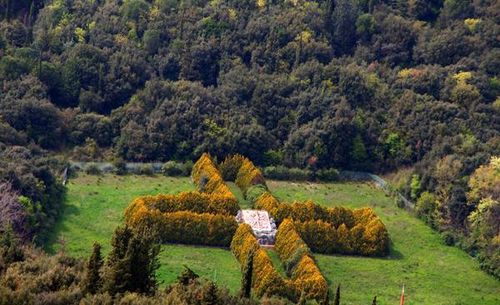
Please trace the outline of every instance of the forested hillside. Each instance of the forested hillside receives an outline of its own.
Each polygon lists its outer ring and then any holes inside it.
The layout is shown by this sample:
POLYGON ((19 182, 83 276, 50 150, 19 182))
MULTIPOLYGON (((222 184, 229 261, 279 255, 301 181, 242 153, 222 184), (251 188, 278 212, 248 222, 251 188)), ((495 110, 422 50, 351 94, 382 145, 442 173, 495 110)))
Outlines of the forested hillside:
POLYGON ((480 258, 485 270, 500 276, 499 198, 500 172, 498 159, 492 158, 500 153, 500 78, 500 2, 493 0, 324 0, 314 1, 292 0, 126 0, 122 1, 104 0, 1 0, 0 5, 0 149, 2 161, 12 168, 2 167, 0 179, 11 181, 5 188, 24 196, 32 222, 39 225, 57 216, 57 206, 63 191, 53 188, 54 178, 48 167, 60 168, 57 162, 45 159, 45 154, 62 154, 77 160, 118 159, 133 161, 194 160, 204 152, 220 157, 233 153, 245 154, 261 166, 279 165, 317 170, 323 168, 355 169, 383 173, 408 168, 397 186, 416 203, 419 215, 435 228, 446 233, 446 242, 459 245, 480 258))

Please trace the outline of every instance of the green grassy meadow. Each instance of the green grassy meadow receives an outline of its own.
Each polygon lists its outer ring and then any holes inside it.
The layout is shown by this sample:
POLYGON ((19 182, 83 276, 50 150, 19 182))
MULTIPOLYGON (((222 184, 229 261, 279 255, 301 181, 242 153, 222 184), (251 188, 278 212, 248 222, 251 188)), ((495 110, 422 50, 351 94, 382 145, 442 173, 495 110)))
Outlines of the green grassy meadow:
MULTIPOLYGON (((440 236, 407 212, 396 207, 391 199, 381 191, 368 184, 358 183, 331 183, 319 184, 269 181, 268 185, 273 193, 283 201, 303 200, 310 199, 327 206, 344 205, 353 208, 367 206, 372 206, 388 228, 393 244, 391 256, 387 258, 366 258, 362 257, 315 255, 320 267, 327 278, 333 291, 337 284, 341 283, 342 305, 370 304, 376 294, 379 305, 398 304, 401 285, 406 284, 406 304, 435 305, 445 304, 450 305, 500 305, 500 282, 480 270, 478 264, 464 252, 456 248, 445 246, 441 241, 440 236)), ((66 252, 77 257, 89 256, 93 241, 101 242, 105 253, 109 251, 109 242, 114 228, 122 223, 123 211, 134 197, 147 194, 170 193, 193 190, 194 187, 188 178, 103 175, 99 177, 83 175, 69 181, 66 207, 60 221, 56 226, 46 247, 52 253, 60 250, 62 243, 66 252)), ((182 265, 188 266, 200 275, 213 280, 235 292, 240 285, 240 267, 229 250, 216 248, 175 245, 164 245, 160 257, 161 266, 158 272, 159 280, 166 284, 173 282, 182 269, 182 265)), ((236 186, 230 183, 231 188, 243 206, 248 206, 236 186)), ((269 250, 270 257, 276 265, 279 261, 275 251, 269 250)))
MULTIPOLYGON (((131 201, 137 196, 164 193, 174 194, 183 191, 195 190, 189 178, 178 178, 159 176, 152 177, 131 175, 125 176, 106 175, 100 176, 91 176, 82 174, 77 178, 69 180, 66 204, 63 214, 54 229, 45 248, 50 253, 54 253, 60 250, 63 243, 66 253, 78 257, 85 257, 90 254, 94 240, 102 244, 103 253, 109 253, 111 237, 115 228, 123 222, 123 212, 131 201)), ((240 287, 240 266, 230 251, 225 249, 177 245, 163 245, 159 256, 160 266, 157 279, 165 285, 174 282, 183 269, 183 265, 188 266, 201 276, 211 279, 234 292, 240 287)))
POLYGON ((388 197, 380 190, 369 184, 359 183, 333 183, 323 184, 268 181, 268 185, 274 194, 283 201, 303 200, 310 199, 317 203, 328 206, 342 205, 353 208, 371 206, 387 226, 393 245, 390 258, 373 258, 342 256, 315 255, 322 272, 326 276, 333 292, 337 284, 341 284, 342 305, 369 304, 376 294, 379 304, 398 304, 402 285, 405 284, 406 298, 405 304, 434 305, 474 305, 500 305, 500 282, 479 269, 479 264, 463 251, 455 247, 445 246, 441 241, 441 237, 422 222, 407 212, 396 207, 392 199, 388 197))

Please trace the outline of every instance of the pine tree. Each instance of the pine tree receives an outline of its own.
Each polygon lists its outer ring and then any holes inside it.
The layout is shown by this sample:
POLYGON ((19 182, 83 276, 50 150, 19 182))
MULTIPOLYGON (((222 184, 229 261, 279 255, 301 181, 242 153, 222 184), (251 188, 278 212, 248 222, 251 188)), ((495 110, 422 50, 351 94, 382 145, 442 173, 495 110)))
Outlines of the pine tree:
POLYGON ((100 290, 102 286, 102 280, 100 272, 103 265, 103 259, 101 255, 101 247, 99 243, 95 242, 93 246, 93 251, 87 263, 87 267, 85 277, 83 281, 83 291, 87 293, 94 294, 100 290))
POLYGON ((209 281, 203 286, 201 304, 204 305, 216 305, 217 303, 217 288, 215 284, 211 281, 209 281))
POLYGON ((126 266, 123 265, 123 260, 126 254, 129 242, 132 236, 132 231, 127 227, 118 227, 115 231, 111 243, 112 249, 107 259, 104 276, 103 289, 111 295, 113 295, 121 291, 124 291, 127 280, 128 270, 125 270, 126 266))
POLYGON ((159 245, 155 243, 148 236, 133 236, 130 241, 124 261, 126 267, 130 272, 128 287, 128 291, 151 294, 155 292, 157 287, 156 275, 155 275, 159 265, 157 257, 159 253, 159 245))
POLYGON ((334 305, 340 305, 340 283, 337 288, 336 293, 334 299, 334 305))
POLYGON ((375 296, 372 302, 372 305, 377 305, 377 296, 375 296))
POLYGON ((254 255, 253 251, 251 251, 248 256, 246 263, 244 267, 242 277, 241 288, 242 296, 246 298, 250 298, 251 293, 252 283, 253 265, 254 255))

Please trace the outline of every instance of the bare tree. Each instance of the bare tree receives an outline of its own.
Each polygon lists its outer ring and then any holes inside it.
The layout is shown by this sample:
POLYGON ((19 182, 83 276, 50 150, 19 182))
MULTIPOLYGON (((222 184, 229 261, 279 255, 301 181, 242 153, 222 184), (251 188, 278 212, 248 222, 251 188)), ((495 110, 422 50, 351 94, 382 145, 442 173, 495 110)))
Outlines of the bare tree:
POLYGON ((2 182, 0 185, 0 233, 10 227, 20 237, 24 239, 29 238, 30 233, 27 224, 28 216, 25 208, 19 201, 19 193, 15 191, 10 183, 6 182, 2 182))

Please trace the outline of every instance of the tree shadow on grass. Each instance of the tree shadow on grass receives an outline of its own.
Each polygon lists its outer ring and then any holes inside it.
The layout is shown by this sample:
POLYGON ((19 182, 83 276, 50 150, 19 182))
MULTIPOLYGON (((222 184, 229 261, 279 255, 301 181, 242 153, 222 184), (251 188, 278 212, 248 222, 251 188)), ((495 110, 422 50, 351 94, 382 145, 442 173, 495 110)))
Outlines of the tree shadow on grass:
POLYGON ((45 239, 43 243, 43 248, 47 253, 51 254, 55 254, 60 249, 61 245, 64 241, 64 236, 61 236, 61 232, 66 231, 67 227, 64 223, 64 219, 69 216, 76 215, 80 214, 80 208, 73 205, 69 205, 67 201, 67 197, 65 196, 61 214, 60 214, 52 227, 46 234, 45 239))
POLYGON ((391 241, 390 247, 389 254, 386 258, 392 260, 400 260, 404 258, 403 254, 399 251, 400 250, 395 249, 394 245, 391 241))

